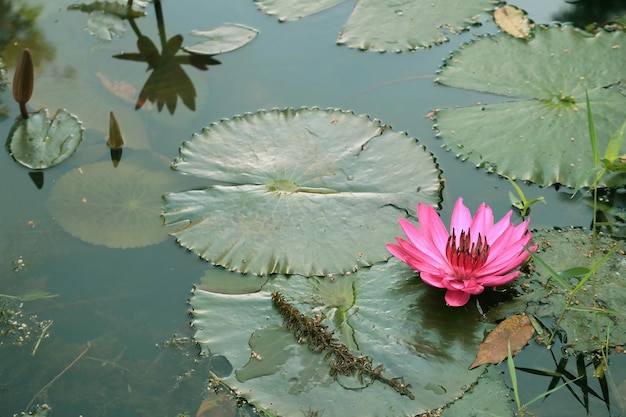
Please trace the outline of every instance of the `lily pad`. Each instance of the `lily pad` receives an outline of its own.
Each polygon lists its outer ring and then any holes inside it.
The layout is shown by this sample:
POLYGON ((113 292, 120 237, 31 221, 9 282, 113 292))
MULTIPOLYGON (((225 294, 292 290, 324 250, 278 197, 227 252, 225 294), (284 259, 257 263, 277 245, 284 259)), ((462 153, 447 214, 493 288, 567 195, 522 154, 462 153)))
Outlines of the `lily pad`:
MULTIPOLYGON (((564 343, 573 351, 582 352, 597 350, 606 340, 608 331, 610 346, 626 345, 626 327, 624 319, 626 315, 626 285, 621 273, 626 267, 626 259, 624 255, 624 242, 602 236, 596 243, 596 262, 614 245, 618 244, 619 248, 600 265, 595 274, 578 290, 559 327, 566 334, 564 343)), ((523 295, 499 307, 490 313, 492 318, 522 311, 537 318, 549 327, 559 318, 564 308, 568 293, 539 262, 533 261, 536 270, 525 278, 519 278, 514 282, 518 284, 518 291, 523 295)), ((593 262, 590 256, 594 248, 591 235, 587 232, 579 229, 550 231, 533 231, 533 240, 540 245, 536 255, 554 270, 560 272, 580 268, 591 269, 593 262)), ((579 275, 566 274, 563 279, 573 289, 584 276, 584 272, 579 275)))
POLYGON ((477 310, 448 309, 441 298, 431 296, 435 290, 423 283, 411 269, 394 259, 350 275, 319 278, 310 278, 277 276, 270 279, 261 292, 250 294, 226 295, 196 289, 190 301, 194 315, 195 338, 207 353, 226 356, 235 370, 223 378, 224 382, 254 404, 279 415, 298 415, 300 411, 315 410, 327 417, 353 415, 367 416, 376 415, 411 416, 451 403, 475 382, 483 370, 467 370, 483 336, 484 327, 477 310), (407 383, 414 398, 400 394, 387 384, 359 377, 341 375, 334 377, 329 374, 331 366, 324 352, 314 352, 282 326, 282 318, 272 306, 269 294, 279 290, 289 302, 302 313, 312 318, 317 316, 339 342, 349 347, 356 356, 368 356, 374 366, 382 365, 382 375, 407 383))
POLYGON ((202 31, 198 30, 191 31, 191 36, 205 38, 205 40, 192 46, 182 48, 186 51, 190 53, 205 55, 214 55, 229 52, 237 49, 252 41, 257 36, 258 31, 252 28, 243 25, 233 24, 225 24, 216 28, 202 31))
POLYGON ((294 20, 316 13, 341 3, 346 0, 301 0, 297 1, 289 0, 255 0, 256 5, 258 6, 260 10, 269 15, 278 15, 280 21, 294 20))
POLYGON ((65 231, 89 243, 115 248, 135 248, 158 243, 166 239, 167 233, 160 216, 161 195, 176 182, 167 172, 152 171, 130 163, 122 163, 116 168, 108 161, 102 161, 72 170, 57 180, 46 203, 48 210, 65 231))
MULTIPOLYGON (((430 0, 405 0, 390 2, 371 0, 360 0, 356 5, 337 41, 340 44, 345 44, 352 48, 369 49, 382 52, 391 51, 400 52, 404 50, 414 50, 421 47, 429 47, 447 41, 445 32, 453 34, 466 30, 471 26, 479 24, 481 19, 485 20, 499 2, 492 0, 440 0, 435 2, 430 0)), ((344 0, 255 0, 256 5, 268 15, 277 15, 281 21, 298 19, 319 12, 342 2, 344 0)))
POLYGON ((46 109, 41 109, 36 113, 30 114, 26 120, 19 116, 10 134, 9 145, 10 152, 16 161, 27 167, 34 169, 43 169, 51 167, 64 161, 72 155, 82 140, 83 129, 81 124, 77 118, 64 110, 58 110, 52 118, 48 120, 48 113, 46 109))
POLYGON ((338 40, 338 44, 345 44, 352 48, 369 49, 382 52, 389 51, 400 52, 407 49, 412 50, 422 47, 426 48, 447 41, 446 32, 454 34, 469 29, 470 26, 479 24, 481 19, 485 20, 498 3, 492 0, 443 0, 439 1, 423 0, 406 0, 390 2, 375 0, 360 0, 355 7, 338 40))
MULTIPOLYGON (((447 149, 457 153, 458 158, 471 161, 487 170, 516 179, 528 180, 544 187, 556 183, 574 188, 582 173, 592 167, 593 161, 588 132, 585 98, 586 90, 589 95, 598 136, 598 144, 601 155, 610 138, 626 119, 626 96, 620 89, 620 84, 626 77, 626 32, 601 30, 594 36, 569 26, 535 27, 533 39, 526 42, 503 33, 483 37, 466 45, 459 51, 453 53, 440 70, 438 83, 516 98, 509 102, 460 108, 438 110, 436 116, 438 133, 447 149)), ((606 175, 603 185, 618 185, 624 183, 626 176, 622 173, 606 175)), ((626 145, 621 152, 626 153, 626 145)))
POLYGON ((213 124, 181 147, 180 156, 172 163, 175 170, 210 180, 208 189, 166 194, 163 217, 177 229, 173 234, 181 245, 199 254, 203 259, 236 271, 261 275, 276 273, 310 275, 321 275, 346 272, 387 260, 390 256, 384 245, 397 235, 397 218, 415 214, 417 203, 438 205, 441 186, 438 169, 431 154, 404 133, 398 133, 376 120, 335 109, 304 108, 266 111, 239 116, 213 124))

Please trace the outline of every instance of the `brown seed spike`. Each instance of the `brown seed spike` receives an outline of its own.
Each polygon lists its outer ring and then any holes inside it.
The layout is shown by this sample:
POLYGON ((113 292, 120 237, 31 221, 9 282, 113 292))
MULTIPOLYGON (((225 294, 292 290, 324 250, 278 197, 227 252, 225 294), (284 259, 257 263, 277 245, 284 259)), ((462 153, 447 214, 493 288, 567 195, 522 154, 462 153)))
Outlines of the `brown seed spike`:
POLYGON ((25 48, 23 52, 22 56, 16 67, 13 80, 12 90, 14 99, 20 106, 20 111, 22 118, 27 119, 28 117, 28 113, 25 105, 31 98, 34 86, 34 67, 32 58, 29 49, 25 48))
POLYGON ((121 149, 124 144, 124 142, 119 125, 116 119, 113 111, 111 111, 110 114, 109 132, 109 136, 107 141, 107 145, 112 149, 121 149))

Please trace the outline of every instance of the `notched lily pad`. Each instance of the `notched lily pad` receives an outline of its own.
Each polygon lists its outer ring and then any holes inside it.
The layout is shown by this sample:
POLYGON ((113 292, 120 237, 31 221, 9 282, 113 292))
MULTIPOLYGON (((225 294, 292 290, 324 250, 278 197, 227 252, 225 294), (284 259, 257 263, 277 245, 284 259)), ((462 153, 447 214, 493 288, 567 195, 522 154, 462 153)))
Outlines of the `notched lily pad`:
POLYGON ((174 184, 174 179, 166 172, 152 171, 130 163, 122 163, 116 168, 109 162, 103 161, 81 167, 73 170, 58 179, 52 189, 47 202, 47 208, 62 228, 72 235, 90 243, 115 248, 129 248, 140 247, 158 243, 166 239, 167 233, 160 216, 161 195, 174 184))
POLYGON ((493 10, 497 2, 492 0, 468 0, 464 1, 452 0, 418 0, 394 2, 389 2, 374 0, 359 0, 338 39, 338 44, 345 44, 352 48, 369 49, 381 52, 391 51, 400 52, 404 50, 414 50, 421 47, 429 47, 447 41, 446 33, 454 34, 468 29, 473 25, 479 24, 481 19, 486 20, 489 11, 493 10))
MULTIPOLYGON (((572 350, 578 352, 592 351, 598 349, 606 340, 608 334, 610 346, 626 344, 626 308, 626 284, 623 278, 622 271, 626 270, 626 259, 624 255, 624 242, 601 236, 597 242, 595 260, 598 261, 614 245, 619 245, 615 252, 609 256, 607 260, 598 267, 595 274, 578 290, 559 327, 566 333, 564 343, 572 350)), ((573 289, 593 265, 591 257, 594 246, 591 235, 587 232, 579 229, 533 232, 533 240, 540 245, 536 255, 557 272, 570 271, 562 278, 573 289)), ((524 312, 535 317, 547 325, 553 324, 560 316, 564 308, 568 293, 538 261, 532 261, 536 270, 526 277, 520 277, 515 282, 521 295, 512 301, 504 304, 490 313, 492 318, 513 313, 524 312)))
POLYGON ((346 0, 301 0, 297 1, 289 0, 254 0, 260 10, 269 15, 278 15, 280 21, 294 20, 316 13, 341 3, 346 0))
POLYGON ((27 120, 19 116, 10 134, 9 147, 11 155, 21 164, 32 169, 45 169, 61 163, 72 155, 82 140, 83 129, 81 124, 76 117, 64 110, 58 110, 52 118, 48 120, 48 113, 46 109, 41 109, 36 113, 31 113, 27 120))
POLYGON ((258 31, 252 28, 243 25, 233 24, 225 24, 216 28, 208 30, 195 30, 191 32, 191 36, 207 39, 190 47, 182 47, 186 52, 204 55, 217 55, 235 50, 245 45, 253 40, 258 35, 258 31))
POLYGON ((395 259, 349 275, 313 278, 273 276, 259 293, 229 295, 196 289, 190 301, 193 311, 194 338, 204 350, 214 355, 225 355, 234 368, 231 374, 222 376, 222 381, 252 403, 278 415, 294 416, 303 410, 316 410, 325 417, 386 415, 413 416, 451 403, 475 383, 482 370, 468 370, 485 328, 476 309, 449 309, 442 298, 431 296, 437 290, 423 283, 414 271, 395 259), (358 367, 317 341, 318 330, 298 332, 293 325, 307 327, 311 320, 324 326, 336 341, 348 348, 353 358, 370 358, 372 368, 397 384, 395 388, 367 372, 342 373, 358 367), (269 294, 282 293, 285 301, 298 313, 285 311, 284 300, 273 304, 269 294), (406 387, 410 393, 403 394, 406 387))
POLYGON ((431 154, 404 133, 398 133, 376 120, 335 109, 304 108, 266 111, 239 116, 213 124, 181 146, 180 155, 173 163, 174 170, 211 180, 209 188, 165 195, 164 215, 166 222, 177 229, 173 234, 181 245, 199 254, 203 259, 232 270, 262 275, 275 273, 313 275, 348 272, 390 258, 384 245, 398 235, 397 217, 415 214, 417 203, 438 205, 441 185, 438 169, 431 154))
MULTIPOLYGON (((574 188, 582 174, 593 166, 586 114, 585 93, 588 92, 597 131, 598 148, 602 154, 611 137, 626 119, 626 96, 620 89, 626 74, 623 63, 626 59, 626 32, 601 30, 595 36, 567 25, 550 27, 536 26, 532 40, 526 41, 514 38, 504 33, 492 36, 484 36, 453 53, 440 70, 438 83, 505 96, 516 100, 494 104, 481 104, 470 107, 438 110, 436 115, 438 134, 447 149, 489 171, 515 179, 527 180, 542 186, 548 186, 556 183, 574 188)), ((604 176, 602 186, 622 186, 626 178, 624 172, 604 176)), ((592 180, 588 179, 582 186, 589 186, 592 180)), ((626 153, 626 144, 619 153, 626 153)))

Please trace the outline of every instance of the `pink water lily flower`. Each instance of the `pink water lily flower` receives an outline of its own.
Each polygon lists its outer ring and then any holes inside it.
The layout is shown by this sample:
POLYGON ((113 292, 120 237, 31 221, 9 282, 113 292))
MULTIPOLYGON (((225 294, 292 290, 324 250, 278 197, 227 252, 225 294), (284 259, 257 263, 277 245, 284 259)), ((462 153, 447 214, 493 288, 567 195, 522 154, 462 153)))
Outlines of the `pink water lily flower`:
MULTIPOLYGON (((454 207, 451 219, 449 233, 433 207, 418 203, 418 228, 404 218, 399 219, 400 225, 409 241, 396 237, 397 244, 387 244, 388 250, 397 258, 419 272, 422 280, 432 286, 446 289, 445 300, 449 306, 461 306, 467 303, 471 295, 481 294, 486 286, 499 286, 510 282, 520 275, 519 271, 511 272, 527 260, 530 254, 526 249, 531 239, 531 234, 528 230, 528 220, 516 226, 510 222, 512 211, 508 212, 501 220, 494 224, 493 211, 483 202, 478 208, 473 219, 469 210, 463 203, 463 199, 459 198, 454 207)), ((537 249, 537 245, 527 248, 533 252, 537 249)))

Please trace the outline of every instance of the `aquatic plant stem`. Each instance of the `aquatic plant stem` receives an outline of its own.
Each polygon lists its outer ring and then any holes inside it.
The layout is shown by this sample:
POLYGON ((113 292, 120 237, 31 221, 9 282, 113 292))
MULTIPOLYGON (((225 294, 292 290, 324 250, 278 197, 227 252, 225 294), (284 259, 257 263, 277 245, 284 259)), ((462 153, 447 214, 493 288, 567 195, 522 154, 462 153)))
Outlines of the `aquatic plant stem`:
POLYGON ((34 356, 36 353, 39 347, 41 342, 46 335, 47 334, 47 330, 52 326, 53 322, 51 319, 48 324, 45 325, 42 329, 42 331, 32 351, 31 355, 34 356))
POLYGON ((87 353, 91 346, 90 342, 87 342, 87 345, 85 349, 69 364, 58 374, 50 381, 36 393, 26 407, 24 412, 27 413, 34 401, 44 392, 66 372, 79 360, 87 353))

